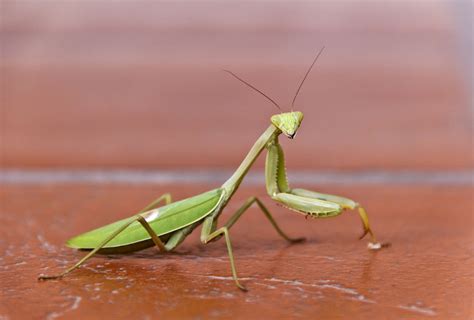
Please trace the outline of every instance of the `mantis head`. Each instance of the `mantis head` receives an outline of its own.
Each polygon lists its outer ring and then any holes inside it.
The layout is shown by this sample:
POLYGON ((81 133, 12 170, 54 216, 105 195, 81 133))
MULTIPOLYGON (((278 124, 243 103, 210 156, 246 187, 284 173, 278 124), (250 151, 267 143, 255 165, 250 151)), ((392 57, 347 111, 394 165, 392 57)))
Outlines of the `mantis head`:
POLYGON ((297 131, 300 126, 303 119, 303 113, 298 111, 282 113, 271 116, 271 120, 272 124, 278 128, 281 132, 289 138, 292 139, 296 136, 297 131))

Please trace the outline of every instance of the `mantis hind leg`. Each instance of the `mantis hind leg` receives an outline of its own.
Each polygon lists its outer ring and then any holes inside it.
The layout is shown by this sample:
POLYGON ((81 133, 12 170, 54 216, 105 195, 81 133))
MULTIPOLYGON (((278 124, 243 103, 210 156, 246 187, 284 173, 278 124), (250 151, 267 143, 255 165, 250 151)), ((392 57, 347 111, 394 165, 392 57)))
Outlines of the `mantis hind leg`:
POLYGON ((149 234, 151 238, 160 251, 164 252, 168 250, 159 237, 153 230, 150 225, 146 222, 145 218, 142 214, 157 206, 160 202, 164 200, 167 205, 171 202, 171 195, 167 193, 161 196, 152 202, 147 206, 140 211, 137 215, 132 218, 122 226, 115 231, 105 239, 100 244, 81 259, 75 264, 67 269, 63 272, 57 275, 50 276, 44 275, 40 275, 37 280, 46 280, 62 278, 64 276, 79 267, 89 259, 113 239, 122 232, 133 223, 137 221, 142 225, 149 234))
POLYGON ((226 243, 229 257, 231 266, 232 274, 234 280, 237 287, 243 291, 247 291, 246 287, 240 284, 237 274, 235 266, 232 247, 228 229, 227 227, 222 227, 206 236, 203 242, 207 243, 214 239, 223 235, 225 236, 226 243))
POLYGON ((165 245, 161 241, 154 231, 151 228, 142 215, 137 215, 131 219, 122 226, 115 231, 110 235, 102 242, 85 256, 81 259, 75 264, 67 269, 63 272, 57 275, 47 276, 49 275, 40 275, 37 280, 44 280, 57 279, 61 278, 79 267, 88 260, 113 239, 122 232, 133 223, 137 221, 141 223, 144 228, 149 232, 151 237, 160 250, 161 251, 166 251, 165 245))

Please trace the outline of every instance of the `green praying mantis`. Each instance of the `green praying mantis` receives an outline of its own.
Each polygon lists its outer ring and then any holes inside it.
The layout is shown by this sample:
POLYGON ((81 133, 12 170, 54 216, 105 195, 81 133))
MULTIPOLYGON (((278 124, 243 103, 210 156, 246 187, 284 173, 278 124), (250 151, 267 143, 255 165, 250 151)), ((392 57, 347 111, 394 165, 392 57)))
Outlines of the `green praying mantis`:
MULTIPOLYGON (((227 247, 233 279, 238 288, 245 291, 246 289, 239 281, 236 269, 229 231, 238 220, 253 204, 257 204, 260 209, 280 236, 290 243, 302 242, 305 238, 290 238, 277 224, 270 212, 259 198, 250 196, 223 226, 218 228, 218 219, 253 164, 263 150, 267 151, 265 174, 266 189, 270 197, 287 208, 313 218, 335 217, 346 210, 358 209, 364 231, 360 239, 369 233, 371 238, 368 248, 379 249, 383 246, 377 242, 371 229, 366 211, 356 202, 344 197, 319 193, 299 188, 290 188, 286 175, 284 154, 278 139, 281 134, 291 139, 294 138, 303 120, 303 113, 298 111, 278 113, 272 116, 270 125, 257 140, 233 175, 219 188, 173 203, 170 194, 164 194, 133 216, 110 224, 77 236, 67 241, 67 247, 90 251, 86 256, 60 274, 51 276, 40 275, 38 280, 56 279, 61 278, 80 266, 96 253, 122 253, 136 251, 155 246, 162 252, 172 251, 182 243, 189 234, 202 225, 200 241, 206 244, 224 237, 227 247)), ((265 94, 230 71, 224 70, 251 88, 261 94, 281 110, 280 106, 265 94)), ((292 107, 304 82, 324 48, 323 47, 316 56, 300 84, 293 99, 292 107)))

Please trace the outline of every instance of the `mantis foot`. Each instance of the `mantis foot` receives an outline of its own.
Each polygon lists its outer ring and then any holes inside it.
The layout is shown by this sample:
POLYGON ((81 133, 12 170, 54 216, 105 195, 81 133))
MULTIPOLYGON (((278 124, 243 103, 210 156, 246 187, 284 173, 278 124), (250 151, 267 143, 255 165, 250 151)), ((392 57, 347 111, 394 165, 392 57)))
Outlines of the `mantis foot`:
POLYGON ((235 283, 236 281, 236 286, 241 290, 244 292, 247 292, 248 290, 245 286, 241 285, 236 279, 235 283))
POLYGON ((43 281, 56 279, 60 279, 64 276, 62 274, 58 275, 50 276, 42 274, 38 276, 38 281, 43 281))

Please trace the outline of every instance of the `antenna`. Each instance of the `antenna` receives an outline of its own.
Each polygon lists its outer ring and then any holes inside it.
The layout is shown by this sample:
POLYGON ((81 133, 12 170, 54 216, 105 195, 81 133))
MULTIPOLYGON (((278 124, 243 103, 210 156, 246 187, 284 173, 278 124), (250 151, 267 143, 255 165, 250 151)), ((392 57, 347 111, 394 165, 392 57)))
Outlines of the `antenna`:
POLYGON ((224 69, 223 71, 224 71, 230 74, 240 81, 242 82, 259 93, 265 97, 270 101, 281 111, 283 111, 282 110, 278 104, 272 99, 261 91, 250 84, 236 75, 232 72, 224 69))
POLYGON ((324 45, 320 50, 315 58, 312 63, 310 67, 307 71, 303 79, 298 88, 294 97, 291 105, 293 109, 294 103, 299 93, 302 86, 306 79, 313 67, 315 63, 325 48, 324 45))

